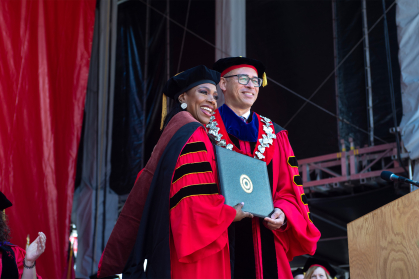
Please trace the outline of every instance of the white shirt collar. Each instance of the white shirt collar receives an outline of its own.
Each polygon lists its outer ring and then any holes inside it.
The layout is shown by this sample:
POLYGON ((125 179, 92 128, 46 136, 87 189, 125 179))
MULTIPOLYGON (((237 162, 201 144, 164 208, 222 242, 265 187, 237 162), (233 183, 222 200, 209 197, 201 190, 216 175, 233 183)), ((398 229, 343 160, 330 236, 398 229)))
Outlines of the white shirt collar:
POLYGON ((250 109, 249 111, 242 115, 241 117, 243 117, 247 120, 249 118, 250 114, 250 109))

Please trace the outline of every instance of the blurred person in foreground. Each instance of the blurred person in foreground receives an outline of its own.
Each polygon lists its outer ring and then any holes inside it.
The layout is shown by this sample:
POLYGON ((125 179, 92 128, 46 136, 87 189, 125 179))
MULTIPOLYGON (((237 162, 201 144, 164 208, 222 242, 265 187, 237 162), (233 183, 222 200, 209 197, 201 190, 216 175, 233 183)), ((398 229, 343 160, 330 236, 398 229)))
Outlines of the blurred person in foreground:
POLYGON ((260 87, 267 85, 264 63, 257 60, 244 57, 230 57, 220 59, 214 64, 213 69, 221 73, 219 86, 224 94, 225 104, 216 110, 207 127, 208 133, 216 138, 217 145, 257 159, 266 163, 270 182, 274 207, 274 211, 270 217, 262 218, 245 219, 240 222, 233 223, 229 230, 230 251, 232 278, 264 278, 293 279, 289 263, 295 256, 306 254, 314 255, 320 233, 310 219, 307 202, 298 168, 298 163, 288 139, 288 132, 269 119, 252 111, 252 107, 258 96, 260 87))
POLYGON ((331 267, 331 265, 326 261, 314 258, 309 258, 306 263, 303 270, 304 270, 305 274, 304 279, 336 279, 336 277, 337 273, 335 269, 331 267))
POLYGON ((217 183, 217 176, 213 146, 208 136, 204 125, 208 124, 217 105, 218 94, 216 88, 220 78, 220 74, 203 66, 198 66, 181 73, 169 79, 164 88, 164 94, 174 100, 174 107, 164 119, 163 132, 146 166, 140 173, 115 226, 101 258, 98 274, 99 278, 122 272, 124 278, 231 278, 228 241, 228 228, 231 223, 253 215, 241 210, 242 204, 232 207, 224 204, 224 197, 220 195, 217 183))
POLYGON ((23 249, 9 242, 10 236, 10 230, 7 224, 7 217, 4 210, 13 205, 0 190, 0 266, 0 279, 33 279, 38 278, 38 279, 42 278, 36 274, 36 261, 43 252, 44 252, 45 248, 46 237, 44 233, 40 232, 38 233, 38 237, 27 247, 26 251, 23 249))

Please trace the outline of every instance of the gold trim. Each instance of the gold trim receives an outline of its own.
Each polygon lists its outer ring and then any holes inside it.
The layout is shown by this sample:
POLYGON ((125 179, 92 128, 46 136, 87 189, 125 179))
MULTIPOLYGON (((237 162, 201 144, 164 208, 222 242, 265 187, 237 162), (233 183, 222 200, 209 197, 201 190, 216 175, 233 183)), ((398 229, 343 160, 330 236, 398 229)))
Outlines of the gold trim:
POLYGON ((289 156, 287 160, 288 165, 292 167, 298 168, 298 164, 297 166, 293 166, 289 163, 289 159, 292 157, 296 158, 294 157, 296 156, 289 156))
POLYGON ((188 173, 182 176, 175 181, 171 183, 173 184, 177 182, 182 178, 188 175, 195 174, 206 173, 213 172, 211 171, 207 171, 203 172, 198 172, 188 173))
POLYGON ((295 182, 295 178, 296 176, 300 176, 301 177, 299 174, 298 175, 294 175, 293 178, 293 183, 297 186, 298 186, 302 187, 303 185, 304 184, 299 185, 295 182))
POLYGON ((304 205, 309 205, 305 203, 304 202, 302 198, 303 195, 305 196, 304 192, 302 195, 301 193, 300 198, 301 200, 304 205))
MULTIPOLYGON (((205 150, 201 150, 199 151, 186 153, 179 156, 180 157, 184 156, 185 155, 196 153, 200 152, 204 152, 207 153, 207 150, 205 149, 205 150)), ((194 141, 196 142, 191 142, 186 144, 182 150, 183 152, 183 150, 186 146, 187 145, 197 143, 203 143, 205 146, 205 147, 206 149, 206 145, 205 144, 203 141, 194 141)))
POLYGON ((163 92, 162 99, 162 110, 161 121, 160 130, 164 129, 163 128, 165 119, 167 115, 167 97, 163 92))
POLYGON ((205 196, 214 195, 218 195, 218 193, 214 193, 212 194, 203 194, 191 195, 183 197, 177 204, 170 209, 171 210, 175 208, 182 200, 189 197, 198 196, 205 196))
POLYGON ((191 154, 202 152, 208 153, 207 152, 207 150, 201 150, 199 151, 191 152, 180 155, 179 158, 186 155, 191 154))
POLYGON ((215 182, 211 182, 209 183, 204 183, 192 184, 181 187, 171 198, 170 196, 170 199, 174 197, 174 195, 176 195, 181 189, 192 186, 201 185, 216 184, 215 182))
POLYGON ((187 163, 183 164, 177 168, 176 167, 175 171, 181 167, 185 165, 188 165, 202 163, 206 162, 210 163, 207 161, 201 161, 201 162, 187 163))
POLYGON ((201 143, 199 142, 206 144, 202 141, 194 141, 196 142, 192 142, 186 143, 186 145, 185 146, 189 144, 197 143, 201 143))

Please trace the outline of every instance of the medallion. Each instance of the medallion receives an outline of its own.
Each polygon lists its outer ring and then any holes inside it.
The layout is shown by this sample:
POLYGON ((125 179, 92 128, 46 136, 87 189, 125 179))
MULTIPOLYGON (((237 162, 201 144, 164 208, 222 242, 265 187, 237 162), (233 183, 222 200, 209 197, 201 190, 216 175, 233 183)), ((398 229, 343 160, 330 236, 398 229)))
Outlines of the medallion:
MULTIPOLYGON (((254 158, 264 161, 266 161, 266 150, 273 146, 273 139, 276 139, 276 136, 274 132, 273 125, 270 119, 256 114, 259 119, 260 123, 259 130, 260 135, 256 144, 254 154, 254 158)), ((215 141, 218 146, 244 154, 241 150, 234 146, 228 136, 223 123, 218 123, 217 120, 218 118, 222 121, 218 110, 213 112, 213 114, 210 118, 210 120, 206 127, 208 131, 208 134, 212 135, 215 141)))

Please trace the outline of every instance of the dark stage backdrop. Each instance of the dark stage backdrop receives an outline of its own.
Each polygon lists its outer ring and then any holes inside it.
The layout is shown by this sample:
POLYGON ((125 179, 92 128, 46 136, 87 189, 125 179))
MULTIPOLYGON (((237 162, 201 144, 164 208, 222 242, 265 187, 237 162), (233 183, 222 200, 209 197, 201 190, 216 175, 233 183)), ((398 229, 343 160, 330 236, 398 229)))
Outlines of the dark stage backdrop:
MULTIPOLYGON (((369 34, 370 56, 372 83, 373 116, 375 125, 374 134, 388 142, 395 142, 395 136, 389 133, 389 128, 394 127, 392 115, 389 80, 384 37, 384 21, 380 20, 373 30, 369 34)), ((339 82, 339 115, 363 129, 368 130, 367 98, 363 43, 361 43, 338 70, 339 82)), ((344 1, 340 0, 336 2, 337 36, 338 44, 337 55, 339 63, 343 60, 363 36, 362 25, 362 1, 344 1)), ((398 52, 397 29, 395 19, 396 4, 387 13, 393 79, 397 113, 398 125, 401 119, 402 113, 400 79, 400 69, 398 61, 398 52)), ((366 144, 370 144, 368 136, 347 124, 341 122, 339 126, 341 137, 345 139, 353 137, 356 145, 362 147, 366 144)), ((382 1, 367 1, 367 14, 368 28, 370 29, 383 14, 382 1)), ((386 7, 390 6, 395 1, 387 0, 386 7)), ((375 139, 375 146, 384 142, 375 139)))
MULTIPOLYGON (((153 125, 153 111, 160 106, 160 96, 155 93, 160 91, 165 78, 164 50, 165 44, 165 31, 164 26, 165 20, 159 15, 150 10, 149 47, 147 73, 145 69, 146 31, 145 21, 146 17, 146 9, 144 4, 134 1, 129 1, 118 6, 117 43, 116 57, 114 111, 111 161, 112 169, 110 180, 110 187, 118 194, 125 194, 129 192, 142 165, 143 160, 145 160, 142 148, 147 131, 145 127, 153 125)), ((156 4, 162 4, 159 0, 156 4)))
MULTIPOLYGON (((184 29, 171 21, 169 27, 169 45, 170 49, 168 57, 166 51, 167 37, 166 19, 160 12, 166 15, 166 1, 150 1, 149 21, 148 62, 146 68, 146 27, 147 11, 146 4, 138 1, 128 1, 118 5, 118 23, 114 109, 112 145, 112 168, 110 185, 113 190, 120 195, 129 193, 142 166, 142 162, 146 163, 160 135, 161 105, 161 99, 162 89, 167 79, 167 68, 169 59, 169 76, 176 75, 178 67, 180 72, 202 63, 210 68, 214 62, 215 52, 213 47, 187 32, 185 38, 182 58, 180 55, 184 29), (143 95, 146 94, 145 114, 143 108, 144 102, 143 95), (144 83, 147 75, 146 90, 144 83), (144 153, 141 152, 144 144, 144 153)), ((215 1, 191 1, 188 28, 210 42, 214 42, 215 36, 215 1)), ((170 1, 170 17, 181 25, 185 25, 188 5, 188 1, 170 1)))
MULTIPOLYGON (((323 81, 334 70, 332 7, 330 1, 290 1, 246 0, 246 28, 247 56, 253 58, 261 60, 265 63, 267 76, 282 84, 306 98, 310 96, 323 81)), ((285 127, 289 132, 289 138, 297 158, 305 158, 338 152, 337 123, 336 119, 308 103, 299 114, 285 127)), ((258 99, 254 106, 255 111, 271 119, 283 127, 303 104, 303 100, 268 80, 268 85, 260 90, 258 99)), ((312 101, 336 114, 335 84, 332 76, 314 97, 312 101)))

